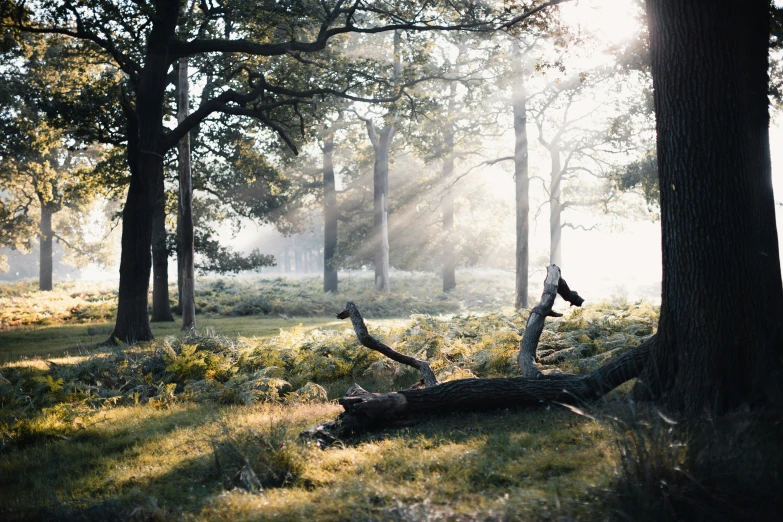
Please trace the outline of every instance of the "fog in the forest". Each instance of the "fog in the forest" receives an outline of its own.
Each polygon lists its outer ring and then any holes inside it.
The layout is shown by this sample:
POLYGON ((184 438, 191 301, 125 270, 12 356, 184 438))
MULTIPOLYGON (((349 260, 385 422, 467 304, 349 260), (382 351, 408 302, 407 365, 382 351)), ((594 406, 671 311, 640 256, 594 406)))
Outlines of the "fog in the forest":
MULTIPOLYGON (((536 295, 550 259, 550 208, 548 197, 551 158, 539 139, 556 135, 562 122, 571 121, 569 144, 595 140, 584 157, 573 159, 574 176, 563 182, 564 197, 576 202, 562 211, 562 267, 564 276, 589 297, 659 300, 661 272, 660 233, 656 203, 646 198, 640 185, 618 190, 618 177, 643 156, 645 147, 654 149, 650 115, 624 120, 631 105, 649 89, 647 76, 625 71, 614 51, 627 48, 640 31, 630 2, 607 1, 562 6, 560 11, 574 41, 557 44, 551 37, 521 39, 534 50, 523 58, 529 99, 527 127, 529 148, 530 203, 530 294, 536 295), (627 133, 613 142, 603 138, 614 131, 627 133), (617 131, 620 119, 626 130, 617 131)), ((513 154, 514 136, 509 103, 514 78, 501 62, 512 60, 507 51, 492 53, 474 42, 453 42, 447 37, 433 37, 430 59, 438 66, 453 60, 455 69, 460 62, 455 47, 476 45, 456 75, 475 79, 456 88, 452 96, 461 106, 452 118, 465 128, 455 147, 456 160, 452 180, 444 184, 439 178, 442 167, 442 145, 438 143, 439 117, 444 117, 446 83, 428 82, 416 86, 416 96, 435 105, 417 115, 404 114, 390 152, 390 252, 393 282, 395 271, 440 271, 436 245, 440 240, 440 206, 447 187, 453 188, 455 199, 455 233, 461 246, 457 270, 505 272, 513 282, 515 265, 514 161, 495 161, 513 154), (505 84, 496 80, 506 74, 505 84)), ((283 221, 290 222, 284 227, 258 223, 241 216, 215 220, 210 226, 222 246, 243 254, 257 251, 275 256, 276 266, 235 274, 239 277, 262 275, 294 277, 319 276, 323 269, 323 212, 318 194, 303 195, 283 221)), ((341 208, 353 208, 355 213, 339 225, 338 256, 340 271, 373 271, 366 224, 372 201, 361 202, 363 190, 372 192, 372 155, 361 118, 373 119, 378 126, 389 110, 387 106, 358 103, 341 109, 350 125, 336 137, 334 165, 341 208)), ((55 280, 117 279, 120 229, 116 212, 94 211, 95 224, 87 231, 109 251, 103 265, 63 256, 63 246, 55 246, 55 280)), ((298 181, 318 179, 321 160, 318 135, 311 135, 298 157, 281 169, 298 181)), ((0 255, 7 255, 8 271, 0 274, 3 280, 37 277, 38 255, 36 246, 29 255, 3 247, 0 255)), ((393 60, 390 34, 361 39, 351 50, 353 57, 393 60)), ((772 170, 777 192, 783 191, 783 151, 772 147, 772 170)), ((773 111, 771 143, 783 143, 783 126, 773 111)), ((403 45, 402 66, 422 57, 403 45)), ((170 256, 169 274, 176 274, 176 257, 170 256)), ((494 46, 505 49, 511 44, 499 40, 494 46)), ((202 271, 198 276, 216 276, 202 271)))

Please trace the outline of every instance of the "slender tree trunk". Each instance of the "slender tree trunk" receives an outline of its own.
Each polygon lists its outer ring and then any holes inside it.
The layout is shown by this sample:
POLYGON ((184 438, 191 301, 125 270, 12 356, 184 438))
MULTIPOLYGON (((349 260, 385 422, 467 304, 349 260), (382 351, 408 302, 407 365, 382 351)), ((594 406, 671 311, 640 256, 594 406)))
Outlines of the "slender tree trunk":
POLYGON ((453 193, 450 189, 445 196, 442 203, 444 243, 443 254, 443 291, 446 292, 452 290, 457 286, 456 279, 456 261, 454 243, 454 197, 453 193))
POLYGON ((301 248, 295 247, 295 251, 296 273, 302 274, 305 270, 304 265, 304 257, 301 248))
POLYGON ((324 138, 323 159, 324 207, 324 256, 323 260, 324 292, 338 293, 338 274, 334 262, 334 257, 337 244, 338 220, 337 198, 333 160, 334 140, 331 132, 324 138))
POLYGON ((39 228, 40 233, 39 240, 40 257, 39 270, 39 290, 44 291, 49 291, 53 289, 53 240, 52 217, 54 212, 46 204, 42 204, 39 228))
POLYGON ((768 2, 647 0, 654 86, 661 207, 663 278, 658 342, 653 347, 651 360, 637 382, 636 397, 660 399, 687 415, 717 414, 751 402, 780 407, 783 351, 781 339, 781 305, 783 301, 769 167, 767 79, 768 2))
POLYGON ((524 85, 523 71, 521 69, 520 58, 517 45, 514 43, 514 81, 512 97, 512 101, 515 141, 514 170, 516 209, 516 266, 515 309, 528 308, 529 254, 529 193, 528 148, 526 98, 527 94, 524 85))
POLYGON ((562 231, 561 216, 562 211, 561 194, 561 178, 562 174, 561 170, 560 151, 557 145, 553 143, 550 148, 551 162, 550 201, 550 263, 562 267, 562 254, 561 235, 562 231))
MULTIPOLYGON (((452 188, 448 188, 442 203, 442 218, 444 239, 443 248, 443 263, 442 288, 445 293, 456 287, 456 261, 454 239, 454 196, 452 188)), ((456 90, 456 82, 451 82, 447 117, 448 119, 444 129, 444 155, 442 177, 445 183, 449 184, 453 176, 454 166, 454 128, 451 118, 453 118, 456 90)))
POLYGON ((375 282, 377 291, 386 293, 390 292, 390 278, 388 223, 388 171, 389 149, 395 131, 393 125, 382 129, 378 132, 377 143, 375 150, 374 175, 374 191, 373 196, 374 206, 373 237, 375 245, 375 282))
POLYGON ((168 251, 166 242, 167 236, 165 222, 166 218, 165 203, 165 191, 163 175, 157 181, 157 195, 154 208, 152 246, 153 266, 153 281, 152 322, 169 322, 174 320, 171 312, 168 289, 168 251))
MULTIPOLYGON (((195 304, 194 244, 194 225, 192 209, 192 185, 190 135, 185 135, 178 144, 179 178, 178 235, 178 263, 180 287, 180 306, 182 317, 182 331, 196 329, 195 304)), ((187 58, 180 58, 178 66, 178 119, 180 123, 189 115, 189 91, 188 62, 187 58)))
POLYGON ((287 244, 284 248, 283 256, 284 260, 284 273, 290 273, 291 271, 291 265, 290 248, 287 244))

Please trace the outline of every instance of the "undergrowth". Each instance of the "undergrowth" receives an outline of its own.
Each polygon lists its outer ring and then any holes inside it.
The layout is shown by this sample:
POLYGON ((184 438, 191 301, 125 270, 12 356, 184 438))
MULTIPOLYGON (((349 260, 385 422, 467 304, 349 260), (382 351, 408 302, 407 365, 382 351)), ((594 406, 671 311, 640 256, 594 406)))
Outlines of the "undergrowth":
MULTIPOLYGON (((440 280, 436 274, 416 273, 395 274, 391 294, 376 293, 372 274, 353 274, 341 276, 339 294, 323 293, 322 278, 310 277, 296 279, 277 277, 200 279, 196 289, 196 313, 238 317, 269 314, 290 317, 333 316, 349 299, 361 303, 363 312, 376 317, 408 317, 411 313, 436 314, 464 313, 469 310, 492 310, 513 304, 513 279, 505 273, 467 273, 460 273, 460 286, 447 293, 442 292, 440 280)), ((116 282, 59 282, 51 292, 38 292, 36 280, 0 284, 0 329, 22 326, 68 323, 89 323, 110 321, 116 317, 117 299, 116 282)), ((175 306, 176 286, 170 285, 169 293, 175 306)))
POLYGON ((615 422, 620 460, 618 478, 609 493, 608 502, 617 520, 652 521, 736 522, 743 521, 769 522, 778 521, 783 511, 783 454, 779 443, 783 440, 783 418, 778 414, 738 411, 716 420, 704 420, 681 423, 657 412, 635 413, 615 422))
MULTIPOLYGON (((284 328, 277 336, 261 338, 222 335, 209 330, 101 350, 87 355, 49 360, 31 359, 3 363, 0 371, 0 516, 83 520, 172 519, 220 520, 255 519, 384 520, 537 519, 556 513, 588 516, 598 497, 592 486, 608 487, 606 467, 612 464, 609 431, 588 419, 576 419, 566 410, 457 414, 371 436, 324 451, 297 440, 299 431, 336 415, 340 408, 329 400, 340 396, 355 381, 370 390, 382 392, 413 385, 420 375, 359 345, 348 321, 343 329, 284 328)), ((439 380, 517 375, 516 354, 528 312, 448 316, 412 315, 408 321, 370 322, 371 333, 399 351, 429 360, 439 380)), ((652 332, 658 311, 650 305, 603 304, 567 311, 565 318, 547 321, 538 356, 548 369, 584 373, 637 344, 652 332)), ((373 316, 358 302, 367 319, 373 316)))

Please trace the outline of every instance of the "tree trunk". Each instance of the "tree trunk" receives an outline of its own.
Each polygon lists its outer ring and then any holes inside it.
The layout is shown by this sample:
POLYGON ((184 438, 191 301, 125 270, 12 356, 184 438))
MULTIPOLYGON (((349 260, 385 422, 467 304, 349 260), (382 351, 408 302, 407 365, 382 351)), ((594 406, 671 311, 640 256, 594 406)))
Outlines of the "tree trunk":
POLYGON ((454 116, 456 92, 456 82, 451 82, 450 87, 448 107, 446 116, 447 120, 444 129, 444 153, 442 178, 448 188, 442 202, 443 244, 443 262, 442 288, 445 293, 456 287, 456 263, 454 239, 454 200, 453 187, 448 187, 453 176, 454 166, 454 126, 452 120, 454 116))
POLYGON ((561 181, 562 173, 559 146, 553 143, 549 150, 551 157, 550 201, 550 264, 554 264, 558 266, 562 266, 561 236, 562 232, 561 216, 562 212, 561 193, 561 181))
POLYGON ((168 289, 168 262, 167 235, 165 223, 166 218, 165 203, 165 191, 163 175, 157 181, 157 195, 154 208, 152 244, 153 270, 153 286, 152 309, 151 322, 170 322, 174 320, 171 312, 168 289))
MULTIPOLYGON (((190 138, 188 133, 178 143, 179 190, 177 251, 178 255, 178 279, 181 283, 179 305, 182 316, 182 331, 196 329, 195 304, 194 245, 194 226, 192 210, 192 184, 190 138)), ((178 66, 178 119, 180 123, 189 115, 189 91, 188 62, 187 58, 180 58, 178 66)))
POLYGON ((44 291, 49 291, 53 289, 53 241, 52 218, 54 212, 46 204, 42 204, 39 228, 40 235, 39 238, 40 259, 39 268, 39 290, 44 291))
POLYGON ((304 256, 301 248, 296 247, 294 252, 295 256, 296 268, 296 273, 303 274, 305 270, 304 265, 304 256))
POLYGON ((390 269, 389 260, 388 213, 388 171, 389 151, 395 130, 394 126, 384 127, 379 131, 374 149, 375 154, 374 169, 374 188, 373 197, 374 207, 373 234, 375 257, 375 276, 376 290, 385 293, 390 292, 390 284, 389 273, 390 269))
POLYGON ((284 268, 284 273, 290 273, 291 271, 291 263, 290 248, 287 244, 284 248, 283 255, 284 261, 283 270, 284 268))
POLYGON ((412 415, 433 412, 441 413, 468 409, 487 410, 505 407, 534 406, 551 401, 573 404, 596 400, 624 382, 637 376, 648 359, 651 346, 656 342, 654 337, 592 372, 582 375, 542 375, 534 365, 535 351, 547 316, 560 316, 551 310, 556 293, 572 304, 580 307, 584 300, 561 279, 559 268, 552 264, 548 269, 541 303, 532 311, 520 347, 519 362, 523 376, 515 378, 465 379, 438 384, 428 362, 398 353, 372 337, 369 333, 354 302, 347 302, 346 309, 336 316, 341 319, 350 317, 358 339, 362 345, 379 352, 396 361, 419 369, 423 378, 424 389, 411 389, 385 394, 369 393, 357 385, 352 386, 339 401, 345 411, 336 419, 302 432, 301 437, 316 440, 319 445, 327 445, 342 437, 389 424, 412 415))
POLYGON ((658 399, 689 416, 721 413, 751 402, 781 406, 781 304, 783 300, 769 165, 767 80, 768 2, 737 2, 729 0, 693 3, 674 0, 647 0, 654 85, 661 212, 663 275, 661 312, 658 337, 651 360, 636 385, 636 397, 658 399))
POLYGON ((334 140, 331 132, 324 138, 323 159, 324 207, 324 260, 323 264, 324 284, 324 292, 338 293, 338 274, 334 262, 334 257, 337 244, 338 220, 337 198, 333 160, 334 140))
POLYGON ((158 181, 163 175, 164 151, 161 146, 163 142, 163 107, 170 59, 168 46, 172 43, 179 13, 179 2, 159 2, 156 17, 147 40, 147 51, 144 67, 139 77, 139 83, 134 106, 125 108, 127 119, 128 141, 128 160, 131 178, 123 214, 117 320, 109 341, 116 339, 125 342, 142 341, 152 339, 148 313, 148 289, 152 262, 151 247, 153 216, 158 189, 158 181))
MULTIPOLYGON (((117 319, 112 337, 127 343, 152 339, 148 313, 148 291, 152 260, 151 256, 152 220, 156 190, 155 183, 155 175, 163 175, 163 160, 152 154, 139 154, 138 170, 145 172, 144 178, 139 174, 134 175, 132 168, 130 185, 123 213, 123 224, 121 244, 120 281, 119 289, 117 319)), ((136 154, 129 145, 129 156, 136 154)))
MULTIPOLYGON (((514 130, 515 137, 514 170, 516 209, 516 270, 515 309, 527 308, 528 304, 529 256, 529 190, 527 122, 526 99, 526 92, 523 81, 518 47, 514 43, 514 81, 512 99, 514 130)), ((549 262, 560 265, 552 260, 549 262)))
MULTIPOLYGON (((442 288, 445 293, 457 287, 456 276, 456 259, 454 243, 454 195, 450 188, 444 197, 442 202, 444 243, 443 254, 443 267, 442 288)), ((446 174, 446 170, 453 170, 453 156, 450 155, 450 160, 446 159, 446 163, 451 165, 444 165, 444 177, 446 174)))

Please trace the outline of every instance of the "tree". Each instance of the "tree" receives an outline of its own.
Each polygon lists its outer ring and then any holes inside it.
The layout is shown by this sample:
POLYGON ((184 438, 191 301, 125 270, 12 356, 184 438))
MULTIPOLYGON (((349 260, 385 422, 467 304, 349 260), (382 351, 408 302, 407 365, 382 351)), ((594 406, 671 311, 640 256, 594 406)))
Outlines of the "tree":
MULTIPOLYGON (((178 145, 178 181, 179 187, 178 196, 177 229, 177 249, 179 306, 182 316, 182 330, 196 329, 195 306, 195 250, 191 162, 190 135, 186 134, 180 141, 178 145)), ((187 58, 181 58, 178 63, 177 117, 180 124, 189 116, 189 91, 188 62, 187 58)))
MULTIPOLYGON (((150 339, 147 296, 155 204, 166 152, 176 146, 182 137, 212 114, 221 113, 257 119, 295 149, 290 128, 302 117, 299 106, 311 104, 312 97, 330 95, 348 96, 356 77, 334 78, 328 70, 309 69, 309 74, 298 74, 293 64, 308 65, 303 55, 323 51, 331 40, 352 33, 375 33, 400 30, 422 31, 491 27, 500 19, 485 9, 466 9, 465 21, 454 22, 454 9, 439 10, 437 4, 421 10, 417 5, 390 6, 338 1, 330 3, 299 1, 248 6, 245 2, 201 3, 194 18, 198 20, 189 34, 180 24, 180 1, 118 3, 102 1, 90 6, 70 0, 48 0, 31 5, 5 0, 2 6, 3 26, 19 31, 65 35, 82 41, 86 47, 97 48, 123 73, 122 96, 131 180, 123 215, 122 248, 117 322, 112 337, 126 341, 150 339), (214 94, 174 129, 168 130, 163 126, 170 69, 181 58, 203 57, 209 54, 220 56, 231 64, 214 94)), ((513 19, 521 19, 541 10, 540 6, 513 19)), ((359 83, 373 81, 360 75, 359 83)), ((505 13, 500 21, 512 17, 505 13)))
POLYGON ((657 134, 657 152, 661 210, 663 273, 661 319, 650 361, 640 379, 638 396, 664 400, 687 414, 720 413, 746 403, 766 403, 771 406, 781 397, 782 310, 783 297, 769 154, 768 73, 769 10, 767 2, 759 0, 741 4, 732 1, 702 2, 696 10, 672 0, 647 0, 657 134), (715 299, 709 288, 718 289, 727 299, 715 299))
POLYGON ((85 86, 79 75, 83 70, 95 75, 95 68, 81 57, 74 59, 58 38, 26 38, 7 54, 8 64, 2 72, 7 113, 3 114, 4 145, 0 151, 0 178, 3 188, 0 200, 0 245, 27 250, 35 238, 39 244, 39 290, 53 290, 53 244, 55 240, 67 246, 78 266, 89 260, 102 262, 104 251, 99 244, 86 241, 84 231, 80 225, 104 191, 95 170, 109 150, 101 146, 88 147, 69 138, 67 133, 48 124, 45 113, 53 96, 61 95, 69 89, 85 86), (59 67, 59 72, 50 71, 49 67, 59 67))
MULTIPOLYGON (((374 211, 372 240, 374 247, 375 283, 376 291, 390 293, 389 269, 389 229, 388 225, 389 177, 389 154, 394 136, 397 132, 399 124, 399 116, 397 107, 393 106, 383 117, 384 123, 382 127, 377 127, 371 117, 360 117, 365 122, 368 136, 374 152, 373 177, 373 199, 374 211)), ((395 86, 399 86, 402 80, 401 31, 395 29, 393 39, 393 55, 392 64, 394 71, 393 77, 395 86)))
POLYGON ((327 128, 323 140, 322 150, 323 154, 323 201, 324 223, 324 265, 323 282, 324 292, 336 293, 338 289, 338 275, 335 263, 335 253, 337 245, 338 231, 338 213, 334 166, 334 132, 333 128, 327 128))

